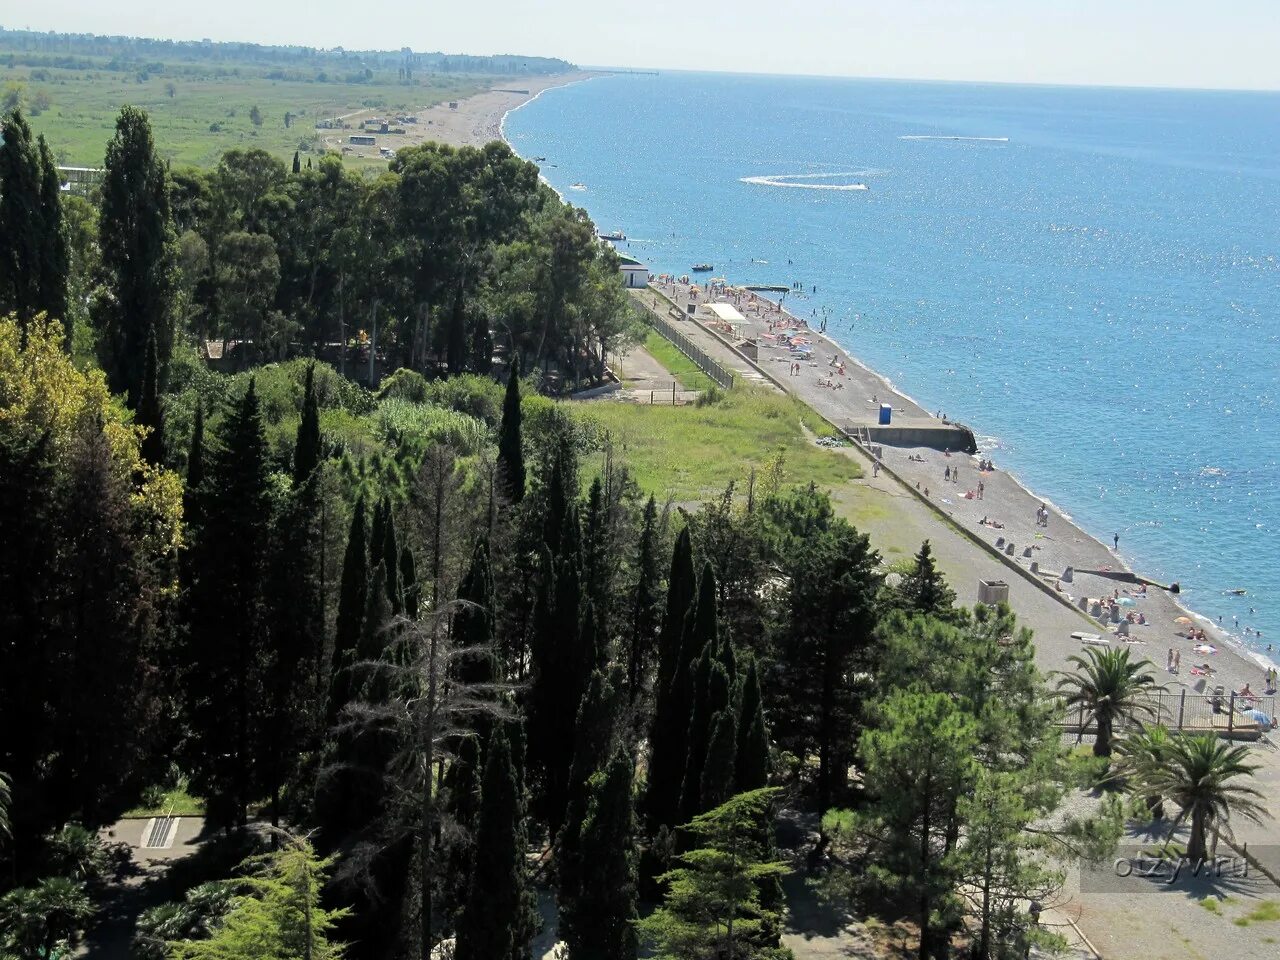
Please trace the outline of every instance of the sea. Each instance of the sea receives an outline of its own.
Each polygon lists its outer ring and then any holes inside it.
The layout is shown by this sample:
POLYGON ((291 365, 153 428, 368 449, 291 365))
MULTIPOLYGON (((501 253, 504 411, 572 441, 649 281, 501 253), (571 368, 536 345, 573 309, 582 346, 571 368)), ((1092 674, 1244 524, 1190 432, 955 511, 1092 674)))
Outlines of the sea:
POLYGON ((819 322, 850 352, 927 408, 971 425, 985 453, 1108 545, 1118 533, 1120 554, 1135 571, 1184 586, 1183 602, 1257 651, 1280 638, 1280 93, 921 82, 665 72, 609 75, 547 91, 505 118, 505 137, 566 199, 586 209, 601 230, 626 232, 619 248, 659 273, 683 274, 704 261, 734 284, 802 284, 784 303, 792 312, 819 322))

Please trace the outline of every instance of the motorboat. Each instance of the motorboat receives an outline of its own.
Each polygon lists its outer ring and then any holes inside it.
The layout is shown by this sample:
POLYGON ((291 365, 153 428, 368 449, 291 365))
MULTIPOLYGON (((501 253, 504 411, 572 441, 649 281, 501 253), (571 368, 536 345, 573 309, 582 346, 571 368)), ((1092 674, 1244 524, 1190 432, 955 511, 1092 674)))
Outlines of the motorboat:
POLYGON ((694 272, 710 272, 714 270, 714 265, 707 263, 700 263, 692 266, 691 269, 694 272))

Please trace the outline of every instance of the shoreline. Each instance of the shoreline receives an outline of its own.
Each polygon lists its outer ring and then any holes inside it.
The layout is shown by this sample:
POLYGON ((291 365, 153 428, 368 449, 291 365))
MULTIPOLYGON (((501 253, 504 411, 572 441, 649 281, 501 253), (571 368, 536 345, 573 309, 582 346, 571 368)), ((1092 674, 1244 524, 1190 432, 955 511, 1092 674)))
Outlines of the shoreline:
POLYGON ((530 103, 547 90, 587 80, 599 75, 588 71, 577 71, 569 73, 496 80, 490 88, 457 101, 457 108, 450 108, 446 102, 419 111, 419 129, 427 128, 423 142, 437 142, 456 147, 466 146, 481 147, 490 142, 498 141, 510 144, 505 137, 504 127, 506 118, 510 113, 530 103))
MULTIPOLYGON (((1065 567, 1102 570, 1117 569, 1133 572, 1132 566, 1119 554, 1086 530, 1083 524, 1048 498, 1040 495, 1021 479, 1007 470, 997 469, 992 475, 1004 501, 1025 508, 1016 526, 1012 521, 1006 526, 1019 532, 1010 536, 1020 546, 1029 543, 1044 556, 1043 548, 1052 545, 1051 554, 1071 554, 1055 557, 1052 564, 1041 558, 1038 565, 1044 570, 1056 568, 1060 573, 1065 567), (1034 512, 1035 507, 1027 504, 1044 504, 1050 515, 1050 527, 1060 538, 1044 537, 1040 530, 1028 529, 1026 514, 1034 512), (1077 555, 1086 559, 1084 563, 1077 562, 1077 555)), ((1259 674, 1280 657, 1248 646, 1207 615, 1194 610, 1183 598, 1154 588, 1143 603, 1152 613, 1148 625, 1133 628, 1136 635, 1149 637, 1150 651, 1142 652, 1161 670, 1156 647, 1165 643, 1187 654, 1188 666, 1195 658, 1186 639, 1162 632, 1158 639, 1152 627, 1166 628, 1178 616, 1189 617, 1209 635, 1209 641, 1217 647, 1220 666, 1216 667, 1223 683, 1230 677, 1233 690, 1244 680, 1257 684, 1259 674)), ((858 371, 863 387, 870 386, 870 397, 887 394, 894 398, 895 422, 901 412, 918 424, 938 424, 940 420, 886 377, 858 358, 830 335, 814 329, 805 332, 842 357, 851 369, 858 371)), ((919 449, 885 447, 885 459, 894 454, 894 470, 902 473, 902 481, 919 482, 921 488, 932 481, 940 482, 945 468, 941 453, 919 449), (924 456, 924 464, 906 460, 908 455, 924 456)), ((980 525, 976 516, 966 516, 970 511, 961 508, 968 500, 953 504, 949 500, 930 498, 930 506, 992 548, 992 528, 980 525)), ((789 383, 781 383, 783 387, 828 419, 834 421, 847 420, 851 411, 857 417, 859 411, 833 407, 822 395, 815 397, 789 383)), ((1117 585, 1113 580, 1081 574, 1074 584, 1060 585, 1061 593, 1078 590, 1088 595, 1109 596, 1117 585)), ((796 323, 802 322, 776 302, 756 293, 757 302, 768 306, 779 319, 785 317, 796 323)), ((541 91, 508 109, 498 126, 505 142, 517 150, 506 137, 505 122, 509 114, 533 101, 545 91, 541 91)), ((592 78, 593 74, 566 78, 566 82, 548 85, 545 90, 592 78)), ((766 367, 770 360, 763 345, 760 354, 760 367, 766 367)), ((1169 674, 1170 683, 1185 682, 1186 672, 1179 675, 1169 674)), ((869 409, 863 407, 862 420, 873 424, 869 409)), ((997 439, 973 430, 974 439, 997 439)), ((999 454, 983 454, 983 444, 979 443, 979 459, 999 454)), ((1028 563, 1016 560, 1026 572, 1028 563)), ((966 470, 975 477, 977 470, 966 470)), ((973 549, 983 549, 974 543, 973 549)), ((819 391, 831 395, 833 391, 819 391)))
MULTIPOLYGON (((1082 569, 1135 571, 1130 563, 1087 531, 1078 521, 998 464, 994 470, 980 474, 976 464, 990 455, 945 454, 929 448, 884 446, 881 462, 900 484, 914 491, 930 508, 984 543, 988 551, 996 550, 995 542, 1003 538, 1017 543, 1017 557, 1005 557, 1034 579, 1024 545, 1039 553, 1040 581, 1064 605, 1097 624, 1096 632, 1106 637, 1115 625, 1089 616, 1079 609, 1077 592, 1095 599, 1111 595, 1118 586, 1149 618, 1147 624, 1129 627, 1142 649, 1134 653, 1153 662, 1157 676, 1170 688, 1192 687, 1197 680, 1188 671, 1194 663, 1210 662, 1216 672, 1207 685, 1238 689, 1245 681, 1261 691, 1260 674, 1275 663, 1262 651, 1245 646, 1207 616, 1194 610, 1178 596, 1153 587, 1147 594, 1131 593, 1115 581, 1078 572, 1082 569), (967 489, 948 486, 942 477, 951 464, 964 468, 966 481, 975 486, 980 477, 986 489, 981 503, 963 496, 967 489), (1216 648, 1216 654, 1195 654, 1191 639, 1179 635, 1176 617, 1188 616, 1216 648), (1178 673, 1167 672, 1158 660, 1161 648, 1179 650, 1186 660, 1178 673), (1027 519, 1041 503, 1049 512, 1048 526, 1042 528, 1027 519), (999 530, 979 523, 988 509, 1004 524, 999 530), (1072 583, 1061 584, 1058 576, 1068 565, 1078 570, 1072 583)), ((792 362, 792 356, 760 339, 758 366, 780 386, 832 422, 856 420, 872 424, 869 405, 880 399, 893 403, 895 423, 901 415, 912 422, 944 423, 877 371, 854 356, 831 335, 810 328, 775 301, 755 293, 756 312, 744 308, 746 337, 761 334, 770 320, 795 324, 815 345, 814 356, 826 361, 833 352, 847 366, 841 390, 821 389, 809 375, 816 370, 817 380, 837 378, 829 363, 808 359, 800 376, 789 378, 769 367, 779 361, 792 362), (859 398, 867 400, 860 416, 859 398)), ((1063 660, 1069 652, 1080 652, 1081 643, 1071 646, 1037 629, 1037 645, 1049 659, 1063 660)), ((690 286, 699 288, 699 302, 706 302, 704 286, 653 284, 662 295, 677 297, 690 286)), ((714 298, 721 302, 750 304, 748 291, 730 286, 726 295, 714 298)))

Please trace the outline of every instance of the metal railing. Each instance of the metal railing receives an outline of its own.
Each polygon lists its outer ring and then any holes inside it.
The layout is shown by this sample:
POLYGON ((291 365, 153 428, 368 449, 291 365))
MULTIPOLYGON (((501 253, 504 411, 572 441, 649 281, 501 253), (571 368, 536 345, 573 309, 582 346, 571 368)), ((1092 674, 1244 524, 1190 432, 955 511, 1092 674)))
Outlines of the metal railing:
POLYGON ((650 313, 648 320, 657 332, 670 342, 684 355, 695 364, 714 382, 724 389, 732 389, 734 382, 734 375, 719 363, 713 359, 674 326, 671 322, 660 316, 650 313))
MULTIPOLYGON (((1172 732, 1211 733, 1231 739, 1255 740, 1270 729, 1270 721, 1277 716, 1277 696, 1273 694, 1254 695, 1250 698, 1242 697, 1234 691, 1215 686, 1203 694, 1184 688, 1169 690, 1158 690, 1149 694, 1140 701, 1147 709, 1137 714, 1141 722, 1158 724, 1172 732), (1268 719, 1260 722, 1258 714, 1268 719)), ((1067 707, 1064 697, 1055 697, 1060 707, 1061 725, 1065 733, 1077 740, 1093 734, 1094 728, 1082 706, 1067 707)), ((1126 720, 1117 722, 1116 732, 1136 728, 1137 724, 1126 720)))

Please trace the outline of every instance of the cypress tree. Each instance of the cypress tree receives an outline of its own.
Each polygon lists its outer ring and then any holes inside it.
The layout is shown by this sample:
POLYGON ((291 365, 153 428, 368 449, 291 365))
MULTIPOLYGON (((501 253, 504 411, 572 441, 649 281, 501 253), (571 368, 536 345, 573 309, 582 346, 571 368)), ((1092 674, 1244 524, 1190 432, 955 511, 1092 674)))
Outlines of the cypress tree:
POLYGON ((416 567, 411 549, 407 545, 401 549, 399 567, 403 601, 403 613, 410 619, 417 619, 419 613, 420 599, 420 585, 417 578, 416 567))
POLYGON ((293 478, 295 486, 299 486, 309 478, 320 462, 322 450, 322 441, 320 429, 318 401, 314 383, 315 363, 308 365, 305 382, 304 400, 300 425, 297 432, 295 445, 293 478))
POLYGON ((574 902, 579 897, 582 872, 580 830, 586 814, 589 797, 588 781, 594 772, 604 767, 615 748, 617 737, 617 722, 622 705, 621 676, 615 672, 609 677, 597 669, 592 674, 577 714, 567 792, 568 796, 563 824, 557 837, 558 894, 561 905, 574 902))
POLYGON ((562 907, 562 935, 568 944, 570 956, 578 960, 635 960, 638 949, 635 925, 637 892, 633 798, 633 763, 621 748, 614 753, 607 766, 592 776, 588 788, 590 798, 581 830, 580 850, 581 874, 578 895, 562 907))
POLYGON ((272 505, 268 450, 254 380, 250 380, 248 390, 224 420, 223 439, 209 464, 209 482, 198 491, 203 522, 192 546, 188 665, 189 719, 194 779, 209 800, 213 821, 243 824, 247 805, 259 787, 255 779, 260 738, 258 707, 263 703, 263 668, 269 623, 264 593, 272 526, 272 505))
POLYGON ((480 538, 473 549, 470 564, 459 586, 457 597, 460 602, 453 619, 453 637, 455 645, 462 651, 468 651, 456 667, 456 674, 460 682, 467 684, 482 684, 494 682, 498 673, 493 650, 492 592, 493 588, 487 539, 480 538))
POLYGON ((357 501, 354 509, 344 558, 335 632, 328 713, 329 722, 333 723, 352 695, 349 668, 354 662, 363 620, 369 574, 365 522, 365 502, 362 496, 357 501))
POLYGON ((55 159, 43 135, 39 135, 37 143, 41 172, 40 211, 43 222, 42 244, 40 250, 40 278, 39 309, 45 311, 49 317, 62 320, 70 341, 71 319, 68 314, 68 288, 70 277, 70 246, 62 206, 61 183, 55 159))
POLYGON ((160 400, 159 370, 156 340, 153 330, 147 339, 147 353, 143 379, 141 399, 138 406, 136 422, 149 430, 142 440, 140 452, 145 461, 155 467, 163 466, 165 445, 163 412, 160 400))
POLYGON ((368 554, 370 567, 374 565, 385 556, 385 535, 389 504, 387 500, 384 498, 376 503, 370 528, 368 543, 368 554))
POLYGON ((14 312, 23 328, 45 307, 41 304, 41 250, 45 240, 46 226, 41 207, 41 176, 40 159, 28 125, 20 110, 16 109, 5 118, 0 130, 0 317, 14 312))
POLYGON ((295 151, 292 162, 292 173, 296 175, 301 172, 300 151, 295 151))
POLYGON ((522 418, 519 376, 519 356, 513 353, 508 378, 499 433, 498 458, 499 474, 507 497, 514 503, 522 502, 526 489, 526 473, 522 443, 522 418))
POLYGON ((474 863, 467 899, 458 922, 455 952, 455 960, 524 960, 528 954, 532 924, 530 920, 523 811, 510 746, 500 727, 492 738, 487 752, 475 838, 474 863))
POLYGON ((456 830, 447 832, 447 846, 444 858, 445 881, 443 885, 443 912, 454 924, 464 903, 472 868, 473 839, 480 800, 481 753, 477 737, 469 736, 461 739, 457 752, 444 777, 443 811, 456 830))
POLYGON ((685 624, 692 615, 698 588, 693 569, 689 531, 687 527, 681 531, 674 546, 667 595, 667 602, 659 638, 659 659, 656 686, 655 711, 650 737, 650 752, 646 809, 652 829, 662 825, 673 827, 678 822, 680 788, 682 781, 687 748, 686 735, 689 716, 688 688, 690 681, 688 659, 701 651, 695 650, 688 654, 683 643, 685 624))
POLYGON ((645 674, 653 652, 658 584, 655 553, 656 527, 656 501, 651 495, 645 506, 636 559, 636 584, 631 597, 631 614, 628 633, 627 664, 628 698, 633 705, 641 693, 645 674))
POLYGON ((117 120, 115 137, 107 144, 101 193, 99 236, 103 285, 110 293, 94 302, 93 321, 102 333, 100 344, 102 364, 113 392, 125 392, 130 407, 135 409, 140 398, 147 332, 154 328, 161 366, 167 362, 172 345, 173 245, 166 169, 155 151, 149 120, 145 112, 133 106, 123 107, 117 120))
MULTIPOLYGON (((673 554, 672 581, 668 589, 669 605, 661 638, 663 660, 670 660, 671 678, 659 688, 651 745, 647 806, 651 827, 674 826, 680 822, 680 803, 688 756, 691 716, 694 704, 693 689, 698 658, 717 633, 715 578, 709 564, 705 565, 702 577, 697 586, 697 597, 690 605, 683 599, 694 594, 687 528, 678 540, 673 554), (677 634, 672 614, 682 603, 687 607, 677 634), (676 587, 675 582, 687 576, 689 580, 676 587)), ((660 660, 659 681, 661 685, 664 666, 660 660)))
POLYGON ((743 792, 756 789, 767 785, 770 761, 767 730, 765 722, 761 692, 754 658, 749 658, 742 689, 738 728, 739 741, 735 769, 735 792, 743 792))
POLYGON ((187 461, 187 471, 186 482, 188 491, 193 491, 203 483, 204 477, 204 422, 203 403, 197 401, 187 461))
MULTIPOLYGON (((565 454, 558 450, 552 461, 550 474, 545 486, 545 505, 543 513, 544 540, 554 558, 559 558, 562 551, 562 540, 568 515, 570 510, 570 500, 565 474, 565 454)), ((577 532, 575 524, 575 537, 577 532)))
POLYGON ((583 583, 585 595, 594 606, 599 622, 607 634, 610 621, 611 589, 609 563, 608 520, 601 477, 597 476, 593 480, 587 497, 586 512, 583 528, 583 583))
POLYGON ((403 612, 403 608, 399 574, 399 552, 392 510, 389 499, 384 501, 384 511, 385 521, 381 557, 385 580, 385 590, 391 613, 397 615, 403 612))
POLYGON ((700 790, 700 803, 706 810, 717 806, 734 793, 734 780, 738 746, 736 718, 731 705, 715 714, 711 725, 712 731, 701 775, 700 790))

